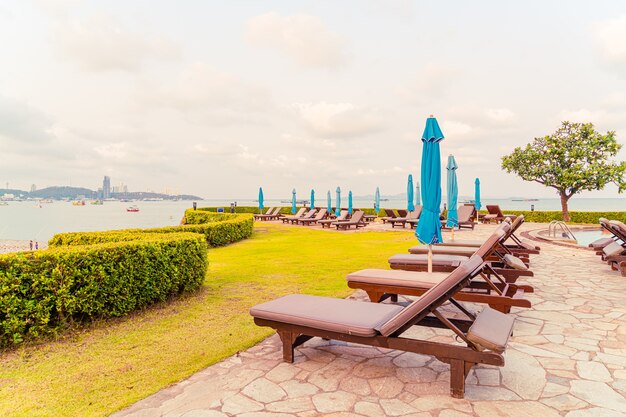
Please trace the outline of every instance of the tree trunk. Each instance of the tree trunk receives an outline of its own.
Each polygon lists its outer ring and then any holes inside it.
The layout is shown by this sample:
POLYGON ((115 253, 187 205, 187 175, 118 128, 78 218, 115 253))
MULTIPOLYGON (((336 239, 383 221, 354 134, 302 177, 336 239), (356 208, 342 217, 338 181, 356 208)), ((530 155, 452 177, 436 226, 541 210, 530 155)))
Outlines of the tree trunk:
POLYGON ((563 221, 568 222, 570 221, 570 217, 568 209, 568 201, 569 197, 567 197, 564 193, 560 193, 561 205, 562 207, 563 221))

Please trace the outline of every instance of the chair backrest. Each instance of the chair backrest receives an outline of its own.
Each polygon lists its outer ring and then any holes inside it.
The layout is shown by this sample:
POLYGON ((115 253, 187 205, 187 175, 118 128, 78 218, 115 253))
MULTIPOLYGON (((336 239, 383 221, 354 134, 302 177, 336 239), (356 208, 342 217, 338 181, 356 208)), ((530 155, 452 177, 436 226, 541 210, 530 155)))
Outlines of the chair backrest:
POLYGON ((623 222, 616 220, 609 220, 609 225, 611 228, 612 233, 617 237, 624 243, 626 243, 626 226, 623 222))
POLYGON ((272 208, 272 211, 268 214, 275 216, 279 214, 281 210, 281 207, 274 207, 276 208, 272 208))
POLYGON ((348 210, 341 210, 340 214, 337 218, 336 220, 345 220, 347 218, 348 214, 348 210))
POLYGON ((387 217, 395 218, 397 217, 395 213, 392 209, 384 209, 385 213, 386 213, 387 217))
POLYGON ((498 227, 480 247, 476 250, 475 255, 479 256, 483 260, 488 256, 496 249, 497 245, 508 237, 508 233, 511 227, 508 222, 502 222, 498 227))
POLYGON ((273 207, 269 207, 271 208, 268 208, 266 212, 263 214, 269 215, 273 213, 271 212, 273 212, 275 208, 273 207))
POLYGON ((458 207, 458 222, 461 223, 465 223, 470 221, 475 210, 473 206, 467 206, 463 205, 458 207))
POLYGON ((307 209, 305 208, 300 208, 296 214, 295 213, 295 217, 302 217, 307 209))
POLYGON ((326 208, 322 208, 316 213, 315 218, 316 220, 320 220, 324 218, 326 216, 327 210, 326 208))
POLYGON ((483 266, 483 260, 479 257, 475 255, 458 267, 445 278, 430 289, 386 322, 376 329, 384 336, 388 336, 402 333, 414 324, 421 320, 432 311, 451 298, 459 290, 468 284, 471 279, 479 273, 483 266))
POLYGON ((359 223, 362 219, 364 215, 364 212, 359 210, 354 212, 350 220, 350 223, 354 224, 359 223))
POLYGON ((499 217, 504 217, 504 216, 499 206, 500 205, 487 205, 486 207, 489 213, 490 214, 494 214, 498 216, 499 217))
POLYGON ((401 217, 407 217, 408 211, 409 210, 399 209, 396 211, 398 212, 398 216, 401 217))
POLYGON ((317 211, 317 209, 313 208, 312 208, 305 214, 301 217, 304 219, 308 218, 312 218, 315 214, 317 211))
POLYGON ((409 212, 406 218, 409 219, 419 219, 420 216, 422 211, 422 206, 416 206, 415 210, 411 212, 409 212))

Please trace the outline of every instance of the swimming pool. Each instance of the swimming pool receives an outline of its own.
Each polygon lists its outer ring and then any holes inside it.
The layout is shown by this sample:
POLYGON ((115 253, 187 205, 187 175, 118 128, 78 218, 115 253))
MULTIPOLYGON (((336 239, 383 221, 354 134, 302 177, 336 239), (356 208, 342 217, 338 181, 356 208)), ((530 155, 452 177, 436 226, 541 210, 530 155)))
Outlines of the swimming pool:
POLYGON ((613 236, 609 232, 603 229, 574 229, 573 227, 572 231, 576 238, 578 246, 588 246, 592 242, 600 238, 613 236))

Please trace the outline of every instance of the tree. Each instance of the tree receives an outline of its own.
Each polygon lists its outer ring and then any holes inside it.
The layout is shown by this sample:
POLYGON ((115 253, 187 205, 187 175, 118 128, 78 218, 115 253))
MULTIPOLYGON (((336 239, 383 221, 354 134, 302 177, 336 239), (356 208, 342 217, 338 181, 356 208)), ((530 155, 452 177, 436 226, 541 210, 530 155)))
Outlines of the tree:
POLYGON ((619 193, 626 189, 626 162, 614 162, 610 159, 616 156, 622 145, 617 143, 614 132, 610 131, 603 135, 595 130, 592 123, 572 123, 564 121, 559 129, 551 135, 536 139, 524 148, 517 147, 510 155, 502 157, 502 168, 509 173, 514 172, 526 181, 534 181, 557 190, 560 197, 564 221, 569 221, 568 201, 573 195, 586 190, 600 190, 610 183, 617 184, 619 193))

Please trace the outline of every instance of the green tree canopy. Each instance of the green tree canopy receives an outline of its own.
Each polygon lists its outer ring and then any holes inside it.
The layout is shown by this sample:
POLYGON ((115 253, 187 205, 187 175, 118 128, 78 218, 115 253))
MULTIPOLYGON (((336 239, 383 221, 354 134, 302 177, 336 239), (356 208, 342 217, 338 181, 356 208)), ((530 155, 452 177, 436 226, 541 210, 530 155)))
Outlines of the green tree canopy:
POLYGON ((515 173, 527 181, 533 181, 556 189, 561 198, 564 220, 569 222, 568 201, 573 195, 586 190, 600 190, 610 183, 617 184, 620 193, 626 189, 626 161, 615 162, 610 159, 615 157, 622 146, 616 141, 614 132, 610 131, 603 135, 596 131, 592 123, 572 123, 564 121, 559 129, 551 135, 535 139, 523 148, 518 147, 510 154, 502 157, 502 168, 509 173, 515 173))

